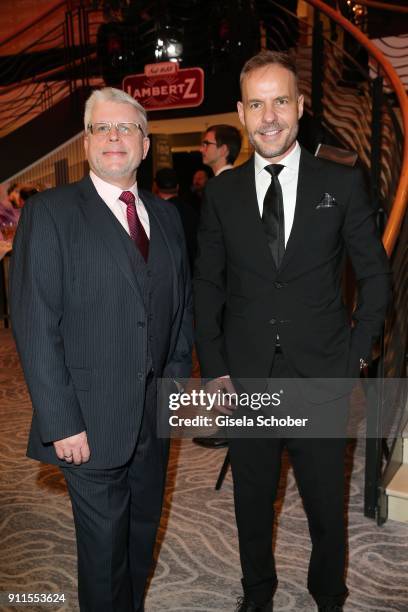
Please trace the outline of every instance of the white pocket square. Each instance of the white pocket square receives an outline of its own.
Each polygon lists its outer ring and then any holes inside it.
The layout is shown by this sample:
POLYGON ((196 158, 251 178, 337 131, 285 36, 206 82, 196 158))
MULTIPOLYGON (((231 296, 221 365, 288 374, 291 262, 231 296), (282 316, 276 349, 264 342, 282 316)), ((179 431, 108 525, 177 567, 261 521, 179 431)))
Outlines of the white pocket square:
POLYGON ((328 193, 324 193, 320 201, 315 207, 316 209, 325 208, 330 208, 337 207, 338 205, 336 200, 335 197, 328 193))

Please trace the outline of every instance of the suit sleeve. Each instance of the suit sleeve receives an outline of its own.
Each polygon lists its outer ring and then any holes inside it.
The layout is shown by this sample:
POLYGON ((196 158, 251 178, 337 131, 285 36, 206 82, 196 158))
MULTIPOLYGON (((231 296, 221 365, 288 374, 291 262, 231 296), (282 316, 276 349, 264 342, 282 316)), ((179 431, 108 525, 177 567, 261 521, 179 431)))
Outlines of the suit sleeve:
POLYGON ((65 438, 85 430, 85 426, 69 373, 65 364, 63 339, 60 331, 63 324, 64 309, 63 304, 63 262, 57 229, 45 202, 38 195, 23 208, 14 243, 10 277, 10 303, 13 333, 15 338, 23 370, 39 425, 42 442, 46 443, 65 438))
POLYGON ((198 236, 198 255, 196 262, 194 280, 195 320, 196 328, 196 341, 202 376, 211 379, 229 374, 224 352, 223 317, 226 300, 226 254, 221 223, 216 211, 212 194, 209 188, 207 188, 202 208, 201 218, 198 236))
POLYGON ((343 234, 346 246, 355 274, 358 289, 356 307, 353 313, 352 351, 360 358, 369 359, 373 344, 380 336, 388 305, 391 291, 389 266, 387 256, 383 247, 375 222, 373 209, 369 201, 361 171, 356 169, 353 173, 353 182, 343 230, 343 234))

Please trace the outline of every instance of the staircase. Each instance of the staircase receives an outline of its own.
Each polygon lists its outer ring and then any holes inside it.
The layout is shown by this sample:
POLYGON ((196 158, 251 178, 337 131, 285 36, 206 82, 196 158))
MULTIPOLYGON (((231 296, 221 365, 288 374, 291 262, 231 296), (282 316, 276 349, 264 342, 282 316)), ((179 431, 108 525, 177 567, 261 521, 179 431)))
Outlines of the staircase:
POLYGON ((27 168, 76 135, 83 130, 82 110, 86 99, 89 94, 89 89, 84 86, 69 94, 64 96, 50 108, 35 117, 29 122, 22 125, 13 132, 3 137, 1 143, 3 150, 7 152, 2 161, 0 168, 0 182, 5 180, 17 174, 23 168, 27 168), (35 146, 27 146, 27 143, 35 143, 35 146))
MULTIPOLYGON (((28 124, 82 88, 99 85, 103 82, 96 69, 96 42, 98 29, 103 21, 102 12, 93 8, 86 9, 81 5, 75 9, 67 11, 65 2, 58 2, 55 6, 22 27, 15 33, 0 41, 0 137, 5 146, 11 141, 4 140, 8 135, 12 136, 20 128, 28 124)), ((44 134, 48 123, 44 122, 44 134)), ((41 131, 36 136, 42 138, 41 131)), ((7 177, 7 173, 3 173, 3 178, 7 177)))

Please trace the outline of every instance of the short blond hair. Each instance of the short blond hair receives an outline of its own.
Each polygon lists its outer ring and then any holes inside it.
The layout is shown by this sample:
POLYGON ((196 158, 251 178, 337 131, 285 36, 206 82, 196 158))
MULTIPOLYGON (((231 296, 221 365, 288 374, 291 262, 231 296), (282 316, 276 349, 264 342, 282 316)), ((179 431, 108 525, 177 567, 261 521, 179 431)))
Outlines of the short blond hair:
POLYGON ((287 53, 268 50, 264 50, 247 60, 242 69, 240 75, 240 80, 241 94, 242 92, 242 86, 244 78, 252 71, 271 65, 278 65, 290 71, 295 77, 296 90, 298 91, 298 74, 296 65, 292 59, 287 53))

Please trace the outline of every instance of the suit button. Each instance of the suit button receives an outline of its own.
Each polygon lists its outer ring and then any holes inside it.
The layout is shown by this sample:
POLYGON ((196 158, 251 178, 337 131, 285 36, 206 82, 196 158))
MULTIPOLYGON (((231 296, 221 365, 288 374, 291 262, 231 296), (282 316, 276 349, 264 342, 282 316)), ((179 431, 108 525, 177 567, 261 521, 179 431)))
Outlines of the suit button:
POLYGON ((284 283, 279 282, 275 282, 274 285, 276 289, 280 289, 284 288, 284 283))
POLYGON ((152 271, 150 270, 147 271, 147 276, 150 277, 152 276, 152 271))
POLYGON ((137 374, 137 378, 140 380, 143 380, 144 377, 142 372, 138 372, 137 374))
POLYGON ((145 327, 145 322, 141 321, 138 321, 137 324, 137 326, 141 328, 145 327))
POLYGON ((277 321, 275 320, 277 319, 273 318, 268 322, 272 325, 275 325, 277 321))

